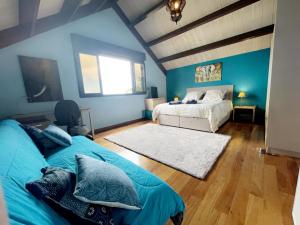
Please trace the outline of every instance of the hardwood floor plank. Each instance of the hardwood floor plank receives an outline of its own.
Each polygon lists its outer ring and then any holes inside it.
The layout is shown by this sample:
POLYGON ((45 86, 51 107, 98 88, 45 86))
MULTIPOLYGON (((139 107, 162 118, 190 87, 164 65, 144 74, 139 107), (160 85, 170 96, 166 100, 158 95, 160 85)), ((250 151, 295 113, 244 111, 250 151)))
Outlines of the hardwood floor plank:
POLYGON ((264 200, 263 221, 265 225, 282 225, 283 223, 283 217, 281 213, 281 207, 282 207, 281 203, 280 192, 279 192, 277 180, 276 175, 276 168, 273 166, 269 165, 265 165, 264 170, 264 197, 263 195, 264 200))
POLYGON ((200 207, 201 201, 202 200, 197 197, 192 195, 189 199, 185 201, 185 204, 187 209, 185 213, 184 218, 183 225, 187 225, 191 223, 192 219, 193 216, 199 207, 200 207))
POLYGON ((294 196, 292 195, 283 193, 282 195, 281 193, 281 202, 282 206, 281 211, 283 223, 284 225, 289 224, 293 224, 292 215, 292 209, 294 202, 294 196))
POLYGON ((226 223, 227 218, 227 214, 221 213, 221 214, 218 221, 216 225, 225 225, 226 223))
MULTIPOLYGON (((112 143, 103 138, 107 135, 112 134, 151 122, 147 121, 142 121, 130 125, 106 131, 97 135, 95 141, 105 147, 130 160, 136 164, 150 171, 165 181, 178 193, 182 196, 186 206, 184 217, 183 225, 293 225, 291 214, 297 179, 300 160, 288 157, 280 156, 263 155, 259 154, 259 147, 264 147, 264 127, 259 125, 242 123, 229 122, 220 128, 219 133, 233 136, 226 149, 212 169, 205 180, 201 180, 184 173, 112 143)), ((173 224, 169 220, 168 225, 173 224)))
MULTIPOLYGON (((246 217, 245 221, 245 225, 258 225, 259 223, 259 217, 261 213, 263 210, 263 203, 264 205, 263 199, 254 195, 250 194, 249 197, 249 201, 248 201, 246 217)), ((260 224, 262 224, 261 222, 260 224)))

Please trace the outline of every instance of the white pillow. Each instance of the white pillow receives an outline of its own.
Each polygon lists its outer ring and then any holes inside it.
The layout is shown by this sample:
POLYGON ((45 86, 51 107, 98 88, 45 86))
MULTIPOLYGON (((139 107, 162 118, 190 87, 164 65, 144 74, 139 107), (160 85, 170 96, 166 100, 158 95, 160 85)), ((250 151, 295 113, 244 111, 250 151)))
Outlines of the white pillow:
POLYGON ((202 91, 194 91, 192 92, 188 92, 182 101, 184 104, 188 102, 189 101, 196 100, 194 101, 199 101, 201 96, 205 93, 202 91))
POLYGON ((226 90, 207 90, 205 95, 203 99, 204 102, 209 102, 214 101, 223 100, 226 93, 226 90))

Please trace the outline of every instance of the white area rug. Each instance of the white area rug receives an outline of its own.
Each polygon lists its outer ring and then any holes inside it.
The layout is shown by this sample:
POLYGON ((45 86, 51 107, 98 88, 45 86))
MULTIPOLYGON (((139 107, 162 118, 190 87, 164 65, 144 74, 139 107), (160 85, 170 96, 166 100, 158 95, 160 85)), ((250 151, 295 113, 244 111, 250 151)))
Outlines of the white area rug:
POLYGON ((154 124, 147 124, 112 135, 106 136, 105 139, 129 149, 133 151, 149 157, 153 159, 161 162, 198 178, 204 179, 232 137, 224 135, 204 132, 180 128, 165 126, 154 124))

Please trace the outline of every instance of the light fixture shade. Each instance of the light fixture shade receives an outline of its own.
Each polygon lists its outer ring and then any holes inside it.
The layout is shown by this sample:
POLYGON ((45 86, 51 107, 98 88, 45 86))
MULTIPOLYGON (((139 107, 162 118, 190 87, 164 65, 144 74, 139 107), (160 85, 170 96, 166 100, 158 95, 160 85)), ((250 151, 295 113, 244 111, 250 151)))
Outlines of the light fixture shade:
POLYGON ((239 91, 238 98, 245 98, 246 97, 246 93, 244 91, 241 91, 240 93, 239 91))
POLYGON ((165 0, 167 1, 166 8, 167 6, 167 10, 171 15, 171 20, 177 23, 182 17, 182 13, 184 6, 185 8, 186 0, 165 0))

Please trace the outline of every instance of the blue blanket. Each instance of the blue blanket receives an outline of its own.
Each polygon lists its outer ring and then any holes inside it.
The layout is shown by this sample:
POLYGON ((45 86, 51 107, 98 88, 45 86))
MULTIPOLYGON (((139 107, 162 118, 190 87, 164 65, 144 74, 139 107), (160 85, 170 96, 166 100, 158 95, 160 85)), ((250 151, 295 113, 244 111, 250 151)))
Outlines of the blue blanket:
POLYGON ((134 211, 121 209, 115 210, 114 215, 115 221, 121 221, 122 224, 139 225, 162 225, 166 223, 168 219, 183 211, 185 207, 181 198, 170 186, 154 175, 120 156, 81 136, 73 137, 73 143, 70 147, 57 149, 47 155, 45 159, 40 153, 30 138, 19 126, 17 122, 10 120, 0 122, 0 178, 4 191, 5 198, 8 208, 10 221, 11 225, 18 224, 59 225, 68 225, 69 223, 45 204, 34 198, 25 188, 25 184, 31 181, 38 179, 42 176, 40 169, 49 165, 69 169, 75 172, 75 154, 79 153, 104 160, 120 168, 132 179, 139 196, 143 210, 139 211, 134 211))

